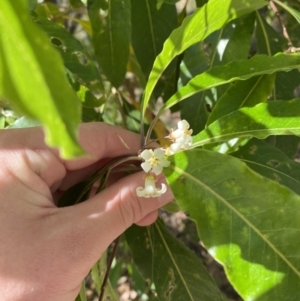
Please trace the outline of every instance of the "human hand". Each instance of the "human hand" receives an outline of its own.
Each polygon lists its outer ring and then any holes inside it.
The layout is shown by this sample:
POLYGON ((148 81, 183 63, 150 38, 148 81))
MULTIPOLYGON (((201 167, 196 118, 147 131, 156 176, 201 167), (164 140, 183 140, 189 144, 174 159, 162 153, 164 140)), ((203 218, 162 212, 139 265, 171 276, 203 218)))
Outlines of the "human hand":
MULTIPOLYGON (((73 301, 78 293, 82 279, 86 276, 92 266, 96 262, 112 241, 134 223, 141 225, 147 225, 155 221, 158 209, 174 198, 169 188, 163 196, 156 198, 137 198, 136 187, 144 185, 143 172, 139 172, 121 179, 87 201, 74 206, 59 208, 54 204, 56 195, 88 177, 103 164, 103 159, 138 153, 140 141, 139 136, 131 132, 102 123, 82 124, 80 130, 80 142, 87 152, 93 156, 68 161, 60 159, 57 152, 44 144, 43 132, 40 128, 14 129, 0 131, 0 263, 0 284, 1 300, 30 301, 40 300, 47 301, 73 301), (124 146, 119 137, 125 141, 129 149, 124 146)), ((161 177, 159 182, 165 181, 161 177)))

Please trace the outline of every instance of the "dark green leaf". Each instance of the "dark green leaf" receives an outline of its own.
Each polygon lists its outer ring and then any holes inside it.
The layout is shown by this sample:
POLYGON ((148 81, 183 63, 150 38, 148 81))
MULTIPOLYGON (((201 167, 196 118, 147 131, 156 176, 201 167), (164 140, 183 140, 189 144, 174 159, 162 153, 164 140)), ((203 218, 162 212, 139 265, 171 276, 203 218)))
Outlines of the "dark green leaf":
POLYGON ((83 7, 84 5, 82 1, 80 0, 69 0, 72 7, 76 9, 77 8, 83 7))
MULTIPOLYGON (((256 32, 255 32, 257 43, 257 49, 259 54, 267 54, 268 56, 272 56, 279 52, 284 52, 287 48, 287 43, 285 39, 279 34, 263 19, 261 15, 257 11, 256 16, 256 32)), ((299 70, 292 70, 287 74, 279 71, 276 75, 275 85, 272 92, 272 96, 274 100, 278 99, 285 100, 291 99, 295 97, 294 92, 295 88, 299 85, 298 76, 299 78, 299 70)))
POLYGON ((121 84, 124 78, 129 57, 129 48, 131 37, 131 13, 130 0, 108 0, 107 16, 101 14, 101 2, 94 0, 89 0, 88 11, 93 31, 93 41, 96 57, 104 73, 113 85, 117 87, 121 84))
POLYGON ((188 249, 168 232, 162 222, 158 220, 151 228, 152 241, 154 246, 153 261, 153 278, 158 296, 160 300, 193 301, 214 301, 223 300, 220 292, 197 256, 188 249))
POLYGON ((187 211, 192 219, 197 222, 200 237, 210 254, 218 261, 223 264, 229 280, 244 300, 257 300, 261 301, 282 300, 297 301, 299 297, 300 283, 300 271, 299 248, 297 243, 300 229, 300 220, 298 216, 300 208, 300 197, 287 188, 263 177, 254 172, 238 159, 217 153, 198 149, 176 154, 172 160, 176 165, 172 163, 165 173, 176 199, 182 210, 187 211))
POLYGON ((152 259, 153 245, 150 232, 150 227, 140 227, 133 225, 126 230, 125 234, 126 240, 133 256, 133 260, 139 270, 146 279, 152 280, 152 259))
POLYGON ((294 160, 296 156, 299 146, 300 142, 300 138, 296 136, 271 136, 266 139, 268 143, 277 148, 286 154, 289 158, 294 160))
POLYGON ((52 47, 46 34, 35 25, 30 19, 25 1, 19 0, 14 1, 0 1, 0 26, 2 29, 0 32, 0 96, 9 100, 19 109, 28 116, 38 120, 44 125, 46 132, 46 140, 49 145, 60 148, 61 155, 66 158, 82 155, 84 152, 77 142, 77 125, 80 120, 80 102, 76 95, 69 85, 64 70, 62 61, 57 51, 52 47))
POLYGON ((242 107, 251 107, 257 104, 262 102, 266 102, 272 90, 275 78, 275 74, 270 75, 262 75, 255 77, 249 79, 245 81, 238 81, 233 84, 221 97, 216 104, 212 112, 209 117, 208 121, 208 125, 220 118, 242 107))
POLYGON ((253 34, 255 22, 255 13, 251 13, 235 20, 232 22, 231 26, 234 26, 234 30, 227 44, 224 52, 222 58, 222 63, 225 64, 231 61, 236 60, 245 59, 249 56, 250 44, 253 37, 253 34))
POLYGON ((155 59, 157 55, 161 52, 164 42, 168 37, 172 31, 177 25, 177 15, 175 6, 164 5, 157 11, 155 0, 131 0, 132 8, 132 43, 136 56, 143 71, 146 77, 148 77, 155 59))
POLYGON ((162 5, 165 3, 165 4, 169 4, 173 5, 180 1, 181 0, 157 0, 157 4, 156 6, 158 10, 161 9, 162 5))
POLYGON ((213 32, 223 27, 227 23, 236 18, 253 11, 265 5, 265 1, 261 0, 254 1, 240 0, 211 0, 201 8, 197 9, 194 14, 185 18, 182 24, 178 29, 174 30, 165 43, 162 51, 156 59, 149 77, 148 83, 145 90, 145 94, 143 102, 143 107, 142 114, 144 115, 146 108, 155 85, 163 72, 174 58, 192 45, 202 40, 213 32))
POLYGON ((296 19, 299 24, 300 22, 300 12, 285 4, 280 1, 276 0, 274 0, 275 3, 279 5, 287 11, 296 19))
POLYGON ((69 32, 62 27, 42 17, 36 17, 34 20, 48 35, 52 44, 60 53, 64 61, 65 67, 73 73, 78 81, 83 85, 87 86, 91 89, 95 89, 104 90, 102 80, 98 70, 94 62, 90 56, 78 40, 73 37, 69 32))
POLYGON ((217 142, 227 141, 234 138, 250 137, 254 137, 262 139, 272 135, 300 135, 300 124, 298 118, 300 114, 300 99, 296 99, 289 101, 274 101, 267 103, 263 103, 259 104, 254 107, 245 107, 224 116, 211 124, 204 130, 194 137, 194 147, 217 142))
POLYGON ((252 169, 261 175, 277 182, 280 184, 285 186, 292 190, 296 193, 300 195, 300 164, 291 159, 285 154, 276 148, 265 142, 264 141, 253 138, 245 145, 236 152, 230 154, 240 159, 248 165, 252 169))

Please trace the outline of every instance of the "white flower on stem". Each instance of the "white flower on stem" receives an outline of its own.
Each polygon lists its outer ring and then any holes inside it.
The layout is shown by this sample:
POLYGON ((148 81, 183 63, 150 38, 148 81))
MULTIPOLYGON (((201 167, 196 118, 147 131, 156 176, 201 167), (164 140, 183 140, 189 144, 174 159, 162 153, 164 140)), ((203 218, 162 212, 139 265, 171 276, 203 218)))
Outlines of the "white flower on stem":
POLYGON ((178 129, 174 131, 171 132, 169 136, 172 141, 175 141, 167 148, 166 153, 167 155, 171 155, 176 153, 181 150, 185 150, 190 148, 192 144, 192 139, 191 135, 193 131, 191 130, 193 129, 189 129, 190 125, 189 124, 186 120, 183 120, 178 122, 178 129))
POLYGON ((147 198, 152 197, 158 197, 160 196, 167 191, 167 188, 165 184, 162 184, 161 188, 160 190, 156 188, 155 183, 157 181, 154 175, 150 174, 147 174, 145 177, 145 187, 140 187, 136 188, 136 192, 138 197, 143 197, 147 198))
POLYGON ((141 166, 146 173, 147 173, 151 170, 157 175, 158 175, 162 172, 163 168, 169 166, 170 162, 164 159, 165 155, 165 151, 161 149, 155 149, 154 151, 150 149, 145 149, 140 155, 140 157, 144 159, 146 161, 141 164, 141 166))

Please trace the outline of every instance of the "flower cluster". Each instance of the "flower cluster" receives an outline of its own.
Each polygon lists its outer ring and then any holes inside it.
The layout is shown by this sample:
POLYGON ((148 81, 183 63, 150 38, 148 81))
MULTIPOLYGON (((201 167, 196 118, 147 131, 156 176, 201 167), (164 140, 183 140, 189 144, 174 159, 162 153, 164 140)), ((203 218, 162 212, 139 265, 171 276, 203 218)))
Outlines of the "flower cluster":
POLYGON ((151 149, 145 149, 139 156, 143 159, 143 163, 141 165, 142 169, 146 172, 145 178, 145 187, 139 187, 135 190, 138 196, 147 198, 152 197, 158 197, 166 192, 167 188, 165 184, 163 184, 160 190, 154 185, 157 180, 155 175, 161 174, 164 167, 168 167, 170 163, 166 158, 166 156, 172 155, 182 150, 189 149, 192 144, 192 136, 191 138, 192 130, 188 128, 190 127, 189 124, 186 120, 178 121, 178 129, 174 131, 173 129, 167 138, 171 140, 171 144, 167 149, 158 148, 153 150, 151 149))

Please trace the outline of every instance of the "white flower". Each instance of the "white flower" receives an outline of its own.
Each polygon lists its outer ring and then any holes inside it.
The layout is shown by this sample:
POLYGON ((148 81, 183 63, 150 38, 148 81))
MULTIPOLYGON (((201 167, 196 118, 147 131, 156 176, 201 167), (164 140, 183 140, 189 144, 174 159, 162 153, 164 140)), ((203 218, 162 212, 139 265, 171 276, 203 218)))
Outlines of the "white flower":
POLYGON ((141 166, 146 173, 147 173, 152 169, 155 174, 158 175, 162 172, 163 167, 165 167, 169 166, 170 162, 164 159, 165 155, 165 151, 161 149, 155 149, 154 151, 150 149, 146 149, 141 153, 140 157, 144 159, 146 161, 141 164, 141 166))
POLYGON ((193 129, 189 129, 190 125, 189 124, 186 120, 183 120, 178 122, 178 129, 170 133, 170 136, 169 136, 174 143, 171 144, 169 148, 167 148, 166 153, 167 155, 171 155, 176 153, 181 150, 185 150, 190 148, 192 144, 192 139, 191 135, 193 131, 191 130, 193 129))
POLYGON ((156 179, 154 175, 149 174, 145 176, 145 187, 140 187, 136 188, 136 192, 138 197, 143 197, 147 198, 152 197, 158 197, 160 196, 167 191, 167 188, 165 184, 162 184, 161 188, 162 189, 158 190, 155 185, 156 179))

